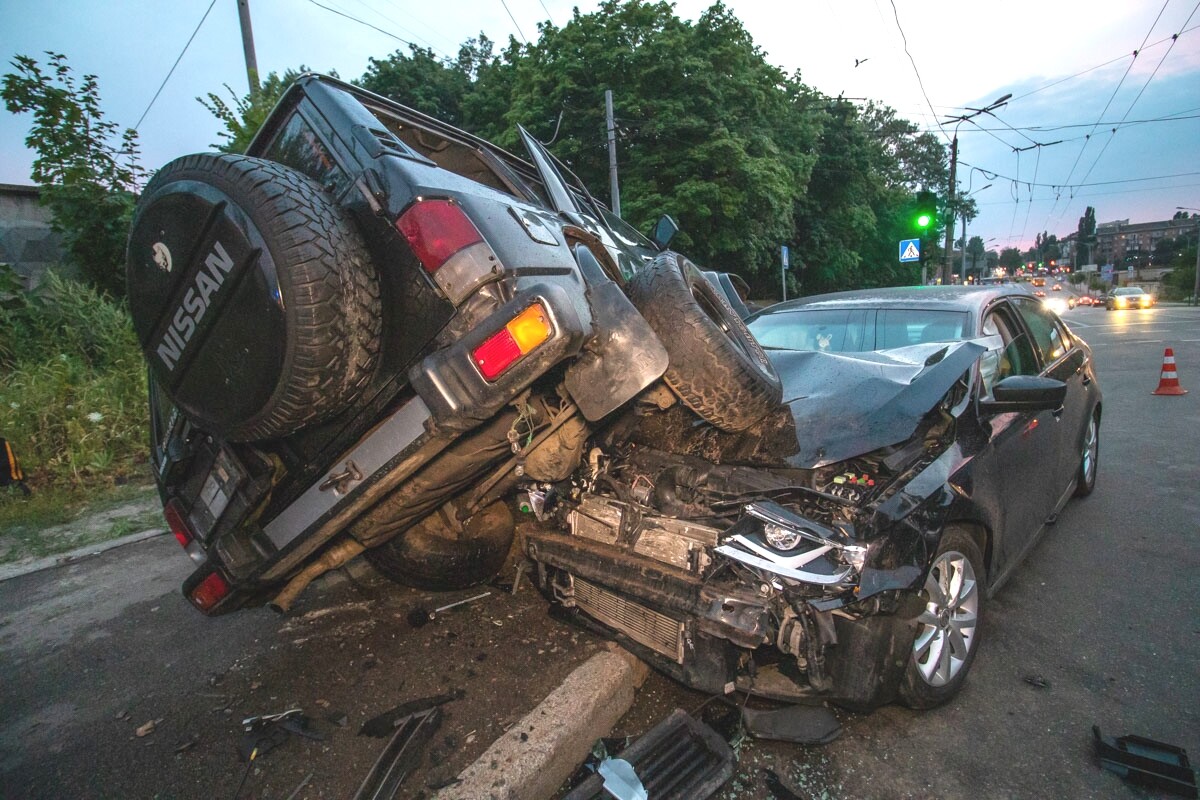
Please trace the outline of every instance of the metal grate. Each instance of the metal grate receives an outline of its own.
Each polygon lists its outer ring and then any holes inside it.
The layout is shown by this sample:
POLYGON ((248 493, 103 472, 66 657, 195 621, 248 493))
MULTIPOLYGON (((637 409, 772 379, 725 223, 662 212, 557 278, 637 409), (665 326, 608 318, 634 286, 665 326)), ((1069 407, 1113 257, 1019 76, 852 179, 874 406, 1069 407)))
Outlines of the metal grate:
POLYGON ((678 621, 580 579, 574 578, 574 592, 576 604, 585 612, 628 636, 635 641, 680 663, 683 663, 684 624, 678 621))

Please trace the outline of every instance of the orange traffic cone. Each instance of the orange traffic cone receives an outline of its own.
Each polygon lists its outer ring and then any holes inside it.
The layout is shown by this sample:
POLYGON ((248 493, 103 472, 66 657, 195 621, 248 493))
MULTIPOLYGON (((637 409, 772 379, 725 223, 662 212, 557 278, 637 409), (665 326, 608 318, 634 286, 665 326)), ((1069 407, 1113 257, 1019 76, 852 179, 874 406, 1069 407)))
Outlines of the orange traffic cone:
POLYGON ((1172 348, 1169 347, 1165 349, 1160 380, 1158 387, 1152 394, 1159 395, 1184 395, 1188 391, 1180 387, 1175 367, 1175 360, 1172 348))

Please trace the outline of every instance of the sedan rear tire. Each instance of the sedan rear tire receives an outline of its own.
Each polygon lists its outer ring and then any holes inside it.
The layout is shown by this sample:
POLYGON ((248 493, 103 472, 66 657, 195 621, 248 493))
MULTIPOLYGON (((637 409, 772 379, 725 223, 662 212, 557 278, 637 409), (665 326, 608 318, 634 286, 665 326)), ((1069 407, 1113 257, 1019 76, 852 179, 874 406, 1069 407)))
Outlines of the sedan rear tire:
POLYGON ((962 530, 951 529, 944 532, 928 574, 923 593, 926 604, 925 611, 916 619, 916 634, 899 693, 902 704, 915 709, 933 708, 949 700, 961 690, 978 649, 983 596, 984 563, 978 544, 962 530))

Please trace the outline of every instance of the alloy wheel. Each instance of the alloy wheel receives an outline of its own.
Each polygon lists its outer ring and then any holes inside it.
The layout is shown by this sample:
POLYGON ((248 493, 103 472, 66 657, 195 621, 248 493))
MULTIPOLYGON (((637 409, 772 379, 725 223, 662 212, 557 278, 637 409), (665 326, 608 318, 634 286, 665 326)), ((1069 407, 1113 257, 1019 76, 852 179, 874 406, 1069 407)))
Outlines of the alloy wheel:
POLYGON ((959 674, 974 644, 979 604, 978 587, 973 567, 966 556, 956 551, 947 551, 938 556, 931 568, 925 586, 928 599, 926 609, 917 619, 920 629, 913 645, 913 657, 918 670, 925 682, 934 687, 945 686, 959 674))
POLYGON ((1087 429, 1082 454, 1082 476, 1086 485, 1090 486, 1094 480, 1097 466, 1098 444, 1098 428, 1095 416, 1090 419, 1087 429))

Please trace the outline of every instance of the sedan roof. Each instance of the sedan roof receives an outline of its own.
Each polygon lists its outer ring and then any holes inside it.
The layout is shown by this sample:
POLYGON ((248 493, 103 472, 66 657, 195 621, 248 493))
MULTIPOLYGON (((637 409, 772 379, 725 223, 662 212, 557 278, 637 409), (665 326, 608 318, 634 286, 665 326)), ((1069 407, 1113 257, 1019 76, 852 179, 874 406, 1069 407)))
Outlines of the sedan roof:
POLYGON ((822 294, 779 303, 762 310, 751 319, 770 314, 804 309, 865 307, 870 308, 915 308, 966 311, 977 315, 994 300, 1006 296, 1033 296, 1023 285, 1002 285, 998 286, 918 286, 869 289, 822 294))

